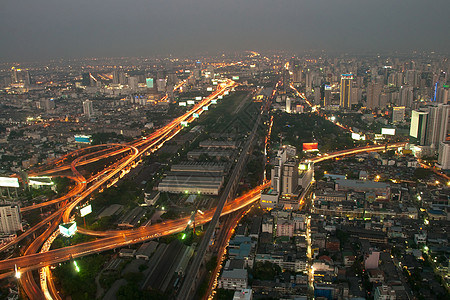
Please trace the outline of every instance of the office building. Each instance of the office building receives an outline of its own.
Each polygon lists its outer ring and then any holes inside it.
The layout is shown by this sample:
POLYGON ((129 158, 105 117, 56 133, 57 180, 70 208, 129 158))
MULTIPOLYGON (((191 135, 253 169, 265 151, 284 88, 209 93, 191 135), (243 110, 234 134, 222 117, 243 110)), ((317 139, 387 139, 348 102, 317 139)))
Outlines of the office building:
POLYGON ((119 84, 119 72, 118 70, 114 70, 113 73, 113 84, 119 84))
POLYGON ((87 118, 91 118, 94 114, 93 103, 91 100, 85 100, 83 103, 83 113, 87 118))
POLYGON ((16 85, 20 85, 26 87, 30 86, 31 82, 30 74, 29 74, 28 70, 22 69, 18 69, 14 67, 11 70, 11 84, 16 85))
POLYGON ((324 88, 324 102, 323 104, 325 108, 329 106, 331 106, 332 96, 332 87, 329 85, 325 85, 324 88))
POLYGON ((340 107, 343 108, 350 109, 352 104, 353 104, 352 99, 352 88, 353 74, 342 74, 341 76, 340 97, 340 107))
POLYGON ((419 111, 413 110, 412 112, 410 130, 410 136, 414 138, 417 144, 421 145, 425 145, 426 137, 427 129, 426 131, 427 124, 428 112, 423 111, 419 111))
POLYGON ((291 113, 291 107, 292 103, 291 105, 291 100, 288 96, 286 99, 286 107, 285 109, 287 113, 291 113))
POLYGON ((437 106, 428 106, 427 129, 425 144, 427 146, 431 146, 431 148, 437 149, 440 143, 445 141, 447 136, 448 122, 450 105, 438 104, 437 106))
POLYGON ((369 109, 374 109, 378 107, 380 107, 380 102, 379 102, 382 89, 382 84, 373 82, 369 82, 367 89, 366 107, 369 109))
POLYGON ((298 163, 294 160, 293 160, 286 162, 282 167, 282 194, 285 195, 293 195, 297 192, 298 186, 298 163))
POLYGON ((400 106, 398 107, 393 107, 392 116, 392 123, 396 124, 404 121, 405 112, 405 108, 404 106, 400 106))
POLYGON ((399 104, 400 106, 404 106, 410 108, 412 107, 414 93, 413 92, 413 87, 409 86, 401 86, 400 90, 399 91, 399 104))
POLYGON ((15 233, 20 230, 23 230, 19 205, 15 204, 10 205, 0 205, 0 233, 5 234, 11 234, 15 233))
POLYGON ((441 169, 445 170, 449 170, 450 168, 450 143, 448 142, 441 142, 439 146, 438 164, 441 169))

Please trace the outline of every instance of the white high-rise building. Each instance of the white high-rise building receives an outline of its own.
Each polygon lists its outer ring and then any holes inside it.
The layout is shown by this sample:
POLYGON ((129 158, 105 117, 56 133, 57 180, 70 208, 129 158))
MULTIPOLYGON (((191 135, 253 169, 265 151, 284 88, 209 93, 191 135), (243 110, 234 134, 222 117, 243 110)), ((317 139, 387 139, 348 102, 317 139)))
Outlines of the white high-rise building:
POLYGON ((85 100, 83 103, 83 113, 87 118, 91 118, 94 114, 93 103, 91 100, 85 100))
POLYGON ((439 149, 438 164, 441 169, 446 170, 450 169, 450 143, 446 142, 441 142, 439 146, 439 149))
POLYGON ((421 145, 425 145, 426 135, 427 122, 428 112, 420 111, 413 110, 412 112, 410 130, 410 136, 415 138, 416 139, 418 144, 421 145))
POLYGON ((447 134, 450 105, 439 104, 436 106, 432 106, 428 107, 427 130, 426 136, 425 145, 430 146, 437 150, 441 142, 445 142, 447 134))
POLYGON ((393 107, 392 118, 392 123, 397 123, 402 122, 404 121, 405 111, 405 107, 403 106, 399 106, 401 107, 393 107))
POLYGON ((288 96, 286 99, 286 111, 287 113, 291 113, 291 100, 288 96))
POLYGON ((20 230, 23 230, 19 204, 14 204, 12 205, 0 205, 0 233, 5 234, 10 234, 15 233, 20 230))

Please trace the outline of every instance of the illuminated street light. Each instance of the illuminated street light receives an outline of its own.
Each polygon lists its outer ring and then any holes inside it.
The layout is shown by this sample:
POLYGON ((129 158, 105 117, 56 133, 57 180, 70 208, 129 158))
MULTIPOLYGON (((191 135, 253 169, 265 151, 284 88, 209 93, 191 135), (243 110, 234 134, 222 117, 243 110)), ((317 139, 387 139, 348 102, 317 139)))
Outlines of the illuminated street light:
POLYGON ((76 272, 80 272, 80 269, 76 261, 73 262, 75 267, 76 272))

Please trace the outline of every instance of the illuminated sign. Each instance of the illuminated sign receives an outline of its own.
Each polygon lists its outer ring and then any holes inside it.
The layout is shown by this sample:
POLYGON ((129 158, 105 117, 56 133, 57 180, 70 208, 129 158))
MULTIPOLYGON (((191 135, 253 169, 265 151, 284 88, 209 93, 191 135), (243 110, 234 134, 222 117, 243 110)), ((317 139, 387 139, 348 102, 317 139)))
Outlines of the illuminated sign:
POLYGON ((208 86, 207 91, 213 91, 213 88, 211 87, 209 87, 208 86))
POLYGON ((300 163, 299 166, 299 170, 306 171, 304 170, 309 170, 311 167, 310 163, 300 163))
POLYGON ((76 232, 77 231, 77 227, 76 222, 72 222, 68 223, 60 224, 59 227, 60 233, 65 237, 69 237, 73 236, 76 232))
POLYGON ((76 135, 74 136, 75 142, 80 143, 91 143, 91 136, 89 135, 76 135))
POLYGON ((316 143, 303 143, 303 151, 307 152, 318 151, 318 143, 314 142, 316 143))
POLYGON ((382 128, 381 133, 383 135, 395 135, 395 129, 387 128, 382 128))
POLYGON ((223 99, 223 96, 221 95, 217 97, 219 98, 217 99, 223 99))
POLYGON ((182 121, 181 124, 183 127, 187 127, 188 126, 188 122, 186 121, 182 121))
POLYGON ((385 137, 381 134, 375 134, 374 137, 375 140, 383 140, 384 138, 385 137))
POLYGON ((211 99, 211 104, 217 104, 217 99, 213 99, 212 101, 211 99))
POLYGON ((179 102, 179 106, 187 106, 187 103, 185 102, 179 102))
POLYGON ((202 97, 201 96, 197 96, 196 98, 195 96, 195 100, 200 101, 198 100, 202 100, 202 97))
POLYGON ((206 111, 209 109, 208 106, 203 106, 203 110, 206 111))
POLYGON ((241 78, 238 76, 232 76, 232 80, 238 80, 241 78))
POLYGON ((225 91, 224 94, 225 95, 229 95, 229 91, 225 91))
POLYGON ((90 204, 80 209, 80 216, 83 217, 91 213, 92 211, 92 207, 90 204))
POLYGON ((332 87, 329 85, 325 85, 324 88, 326 90, 332 90, 332 87))
POLYGON ((194 105, 195 103, 195 101, 193 100, 188 100, 187 103, 189 105, 194 105))
POLYGON ((194 118, 198 118, 199 116, 199 114, 198 113, 194 113, 193 116, 194 118))
POLYGON ((12 187, 17 188, 19 187, 19 183, 18 178, 0 177, 0 187, 12 187))
POLYGON ((154 86, 154 79, 152 78, 146 78, 146 84, 147 88, 153 88, 154 86))
POLYGON ((341 77, 341 79, 351 79, 349 80, 353 79, 353 74, 342 74, 341 77))

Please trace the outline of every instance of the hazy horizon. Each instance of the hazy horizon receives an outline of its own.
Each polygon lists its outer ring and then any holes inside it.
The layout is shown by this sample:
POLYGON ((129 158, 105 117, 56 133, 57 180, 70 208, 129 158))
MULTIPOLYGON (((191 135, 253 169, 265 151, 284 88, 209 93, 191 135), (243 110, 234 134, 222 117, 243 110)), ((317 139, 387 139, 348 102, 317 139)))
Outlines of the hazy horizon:
POLYGON ((106 57, 131 57, 174 54, 183 56, 249 50, 264 51, 277 49, 290 51, 294 53, 312 49, 338 52, 433 51, 449 53, 450 45, 447 30, 450 26, 450 20, 445 9, 447 1, 437 0, 430 2, 418 0, 378 1, 343 0, 282 0, 278 1, 262 0, 224 1, 188 0, 150 1, 134 0, 130 1, 104 0, 89 1, 83 0, 70 2, 53 0, 36 1, 24 0, 15 1, 7 0, 0 13, 2 49, 0 53, 0 61, 38 61, 63 58, 106 57))

